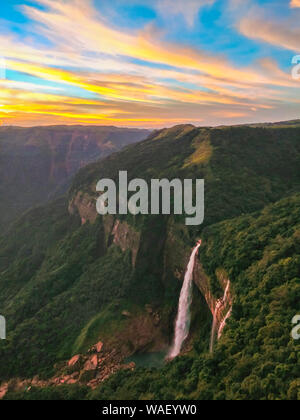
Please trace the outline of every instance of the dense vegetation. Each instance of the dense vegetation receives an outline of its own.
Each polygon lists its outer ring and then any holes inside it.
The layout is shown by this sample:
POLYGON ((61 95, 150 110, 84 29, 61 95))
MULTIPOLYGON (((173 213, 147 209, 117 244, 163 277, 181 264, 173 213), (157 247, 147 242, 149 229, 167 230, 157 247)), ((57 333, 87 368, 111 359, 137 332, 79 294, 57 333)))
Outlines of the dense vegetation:
MULTIPOLYGON (((100 243, 101 223, 79 227, 78 220, 71 222, 66 210, 66 204, 63 200, 59 206, 35 210, 22 218, 7 235, 11 240, 3 239, 4 243, 1 254, 1 273, 0 277, 1 291, 1 313, 5 315, 8 323, 9 339, 4 343, 0 343, 0 378, 15 376, 29 377, 38 373, 48 376, 54 373, 53 368, 54 363, 69 357, 81 331, 91 319, 103 312, 104 317, 108 316, 103 309, 122 297, 131 277, 130 255, 121 253, 119 249, 112 247, 104 257, 103 249, 100 243), (51 243, 55 235, 55 244, 51 243), (13 253, 14 246, 18 252, 13 253)), ((114 322, 121 321, 116 312, 114 322)))
POLYGON ((167 364, 163 370, 137 370, 133 373, 121 372, 114 376, 95 392, 90 393, 89 397, 97 399, 278 399, 300 399, 300 376, 299 343, 291 338, 292 319, 299 309, 300 293, 300 195, 298 194, 264 209, 261 213, 235 219, 212 226, 204 232, 205 244, 200 258, 207 272, 213 276, 219 266, 225 267, 233 283, 235 298, 234 309, 223 336, 212 355, 197 353, 197 341, 193 353, 167 364))
POLYGON ((28 392, 18 391, 20 392, 13 392, 9 391, 3 399, 6 400, 21 400, 36 401, 40 400, 44 401, 63 400, 68 400, 72 401, 85 400, 88 394, 89 390, 88 386, 78 385, 62 385, 58 387, 52 387, 38 388, 34 387, 28 392))
MULTIPOLYGON (((162 234, 162 230, 157 230, 156 236, 150 218, 149 227, 145 226, 145 249, 140 254, 140 264, 133 271, 130 251, 123 253, 118 246, 106 246, 102 218, 97 219, 97 223, 81 225, 79 217, 68 215, 66 201, 62 198, 48 206, 35 209, 25 214, 0 240, 0 286, 2 291, 0 299, 1 312, 7 319, 8 340, 0 343, 0 379, 14 377, 31 377, 37 374, 46 379, 55 373, 54 364, 68 359, 79 352, 84 352, 100 338, 105 341, 113 335, 117 337, 126 327, 126 319, 122 314, 123 310, 130 311, 132 318, 144 310, 145 304, 161 305, 167 316, 176 304, 179 284, 175 282, 164 285, 161 280, 162 264, 153 264, 148 254, 148 245, 151 249, 157 242, 157 236, 162 234)), ((159 256, 153 251, 153 261, 159 262, 159 256)), ((123 340, 127 343, 126 334, 123 340)), ((167 338, 169 333, 168 328, 166 332, 167 338)))
MULTIPOLYGON (((179 126, 172 129, 152 134, 147 140, 126 148, 119 153, 114 154, 103 161, 92 164, 79 171, 75 178, 70 193, 71 197, 77 190, 88 190, 95 195, 95 183, 102 178, 118 179, 119 170, 128 170, 128 179, 139 178, 149 181, 153 178, 183 179, 192 178, 205 179, 206 186, 205 191, 205 225, 217 222, 261 209, 266 205, 281 199, 292 191, 297 191, 300 187, 300 127, 294 128, 269 128, 231 127, 220 129, 200 129, 190 126, 179 126)), ((191 236, 198 235, 197 229, 192 227, 191 236)), ((177 218, 178 223, 184 219, 177 218)))
MULTIPOLYGON (((235 299, 233 313, 222 338, 212 356, 207 353, 210 321, 203 299, 196 295, 192 327, 193 349, 189 354, 168 364, 161 370, 137 369, 133 372, 120 371, 93 393, 86 388, 32 389, 25 398, 71 399, 76 398, 134 398, 179 399, 186 398, 215 399, 299 399, 299 346, 290 337, 291 319, 298 312, 300 268, 300 127, 241 127, 213 129, 198 129, 192 126, 181 126, 152 134, 147 140, 127 148, 79 171, 69 192, 70 200, 81 190, 95 197, 95 182, 102 178, 117 179, 119 170, 128 170, 129 178, 204 178, 206 183, 205 222, 203 226, 185 228, 182 216, 171 217, 175 223, 173 259, 180 259, 179 245, 189 249, 200 235, 204 241, 199 260, 210 278, 212 292, 221 293, 215 275, 217 268, 225 269, 233 285, 235 299)), ((0 239, 0 313, 7 317, 8 340, 0 343, 0 380, 16 377, 49 376, 55 373, 54 364, 67 359, 79 352, 84 352, 100 338, 108 341, 111 336, 120 337, 127 325, 121 311, 129 310, 133 319, 139 315, 149 303, 160 310, 163 320, 161 328, 169 341, 171 337, 180 284, 179 279, 164 266, 164 248, 170 223, 169 217, 122 216, 142 237, 136 267, 132 267, 130 249, 124 252, 106 240, 103 220, 99 216, 94 224, 81 225, 78 215, 69 216, 67 199, 63 198, 48 205, 31 210, 20 218, 0 239)))

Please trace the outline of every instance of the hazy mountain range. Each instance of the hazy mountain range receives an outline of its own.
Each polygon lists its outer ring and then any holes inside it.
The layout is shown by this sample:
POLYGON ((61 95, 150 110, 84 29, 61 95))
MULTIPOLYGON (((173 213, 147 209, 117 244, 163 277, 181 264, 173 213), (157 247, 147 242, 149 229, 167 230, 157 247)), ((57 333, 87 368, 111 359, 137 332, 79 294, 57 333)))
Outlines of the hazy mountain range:
POLYGON ((89 163, 107 156, 111 153, 119 150, 125 146, 146 138, 150 132, 149 130, 127 129, 112 127, 55 126, 51 127, 36 127, 30 128, 8 127, 0 127, 0 219, 0 227, 5 225, 19 215, 25 210, 52 197, 57 196, 66 192, 71 178, 78 169, 89 163))

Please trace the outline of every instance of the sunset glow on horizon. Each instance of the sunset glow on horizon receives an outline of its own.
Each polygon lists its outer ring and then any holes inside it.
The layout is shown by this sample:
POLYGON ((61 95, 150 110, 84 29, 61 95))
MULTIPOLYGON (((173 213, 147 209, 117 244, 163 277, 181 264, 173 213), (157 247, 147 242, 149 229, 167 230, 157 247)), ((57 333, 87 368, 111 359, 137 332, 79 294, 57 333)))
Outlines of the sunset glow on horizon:
POLYGON ((292 58, 300 53, 300 0, 121 0, 11 0, 2 5, 0 35, 0 66, 5 67, 0 74, 0 124, 26 126, 64 124, 86 124, 157 128, 186 123, 201 125, 235 124, 285 120, 300 118, 300 79, 292 78, 292 58))

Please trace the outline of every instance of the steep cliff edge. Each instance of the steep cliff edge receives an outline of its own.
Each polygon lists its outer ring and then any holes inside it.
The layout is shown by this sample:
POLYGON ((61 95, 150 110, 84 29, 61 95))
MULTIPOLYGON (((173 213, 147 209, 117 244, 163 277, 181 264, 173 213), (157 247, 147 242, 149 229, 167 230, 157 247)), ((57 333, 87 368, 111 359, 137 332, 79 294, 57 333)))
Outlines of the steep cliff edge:
MULTIPOLYGON (((291 336, 291 320, 299 308, 300 284, 299 280, 300 244, 300 224, 299 216, 300 194, 296 193, 287 198, 267 207, 263 211, 237 218, 211 226, 203 233, 203 246, 201 256, 201 263, 205 269, 205 274, 201 272, 201 288, 208 277, 215 296, 220 296, 223 302, 234 297, 234 302, 230 318, 227 317, 228 327, 223 330, 222 338, 211 354, 205 352, 196 340, 193 351, 183 357, 179 357, 159 371, 137 370, 113 377, 89 395, 94 399, 101 398, 125 398, 131 396, 136 399, 143 398, 159 399, 163 397, 174 399, 221 400, 299 400, 299 342, 291 336), (231 281, 232 293, 225 293, 221 284, 228 284, 227 273, 231 281), (222 265, 226 272, 218 268, 222 265)), ((203 342, 202 324, 198 330, 199 339, 203 342)), ((217 303, 208 297, 212 307, 217 303)))
MULTIPOLYGON (((189 241, 187 229, 184 225, 176 224, 172 218, 167 223, 165 240, 161 250, 163 262, 162 280, 166 288, 170 287, 170 282, 178 283, 183 281, 186 268, 190 253, 189 241)), ((205 300, 214 319, 213 334, 220 338, 230 313, 232 309, 233 299, 230 281, 227 276, 225 270, 218 269, 216 273, 222 293, 218 295, 214 294, 211 286, 211 282, 204 270, 199 260, 197 258, 195 265, 193 276, 194 276, 194 282, 205 300)), ((125 221, 121 221, 115 216, 108 215, 103 217, 106 247, 111 246, 113 244, 117 246, 124 252, 129 251, 131 255, 133 269, 136 268, 137 258, 141 250, 142 245, 146 239, 142 234, 131 225, 125 221)), ((97 214, 95 197, 86 193, 78 192, 69 204, 69 210, 71 214, 78 213, 83 224, 88 221, 93 224, 97 217, 102 218, 97 214)), ((151 248, 147 252, 151 252, 151 248)))
MULTIPOLYGON (((152 178, 205 178, 205 221, 203 226, 195 227, 185 227, 182 218, 172 216, 153 220, 151 228, 145 228, 151 218, 140 216, 133 218, 131 216, 115 217, 113 222, 104 221, 105 230, 110 231, 110 241, 105 241, 110 245, 118 245, 122 252, 130 251, 133 268, 156 278, 157 284, 160 283, 165 297, 170 295, 173 309, 170 319, 175 316, 176 301, 189 257, 191 248, 202 234, 202 230, 218 222, 258 210, 297 188, 300 183, 299 172, 300 151, 299 146, 299 128, 265 128, 235 127, 216 129, 203 129, 190 126, 179 126, 156 133, 143 142, 110 157, 99 164, 90 165, 76 176, 70 192, 70 208, 76 210, 80 215, 83 224, 87 221, 94 223, 97 218, 95 185, 102 178, 111 178, 117 182, 119 170, 127 170, 129 179, 142 178, 148 181, 152 178), (157 255, 157 262, 152 254, 157 255)), ((232 312, 234 286, 232 277, 221 261, 212 274, 208 269, 209 265, 202 263, 202 250, 200 250, 200 258, 195 265, 194 280, 212 314, 214 326, 213 336, 220 337, 232 312)), ((139 274, 138 288, 144 275, 139 274)))
MULTIPOLYGON (((226 322, 232 309, 233 299, 232 287, 225 270, 221 269, 216 270, 216 274, 219 284, 219 294, 213 290, 211 280, 205 271, 201 262, 201 247, 195 263, 193 274, 193 279, 195 284, 204 298, 215 322, 214 327, 216 331, 218 339, 221 337, 226 322)), ((182 282, 184 276, 188 260, 191 252, 188 239, 187 230, 184 225, 176 225, 173 220, 169 225, 169 227, 164 252, 164 268, 165 266, 164 277, 172 276, 182 282)))

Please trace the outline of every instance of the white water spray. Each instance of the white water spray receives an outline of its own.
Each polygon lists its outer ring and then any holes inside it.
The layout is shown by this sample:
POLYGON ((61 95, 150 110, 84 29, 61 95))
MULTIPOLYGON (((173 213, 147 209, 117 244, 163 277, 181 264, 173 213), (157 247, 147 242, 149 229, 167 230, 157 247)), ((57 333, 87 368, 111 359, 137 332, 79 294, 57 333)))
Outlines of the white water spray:
MULTIPOLYGON (((230 281, 228 280, 227 284, 225 289, 223 298, 222 298, 217 301, 215 309, 213 315, 213 322, 211 334, 210 345, 210 352, 212 353, 213 351, 215 339, 217 331, 217 324, 220 311, 221 311, 225 308, 227 304, 230 286, 230 281)), ((223 330, 226 324, 227 319, 230 317, 232 309, 231 308, 220 325, 218 332, 218 339, 220 338, 223 330)))
POLYGON ((190 307, 192 300, 192 288, 193 272, 194 268, 195 260, 198 250, 201 245, 201 241, 198 242, 191 255, 187 268, 183 284, 180 295, 179 301, 178 312, 176 320, 175 329, 175 334, 173 344, 169 353, 168 358, 171 359, 175 358, 180 353, 183 343, 188 336, 189 332, 190 324, 190 307))
POLYGON ((220 308, 222 308, 223 304, 222 299, 219 299, 216 304, 216 306, 213 315, 213 321, 211 333, 210 346, 210 352, 212 353, 213 351, 215 338, 216 332, 217 322, 217 318, 220 308))
POLYGON ((218 339, 220 339, 223 331, 226 325, 227 320, 229 319, 232 313, 232 308, 230 308, 226 315, 224 319, 221 323, 218 331, 218 339))

